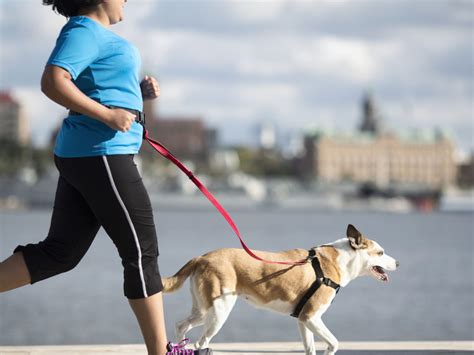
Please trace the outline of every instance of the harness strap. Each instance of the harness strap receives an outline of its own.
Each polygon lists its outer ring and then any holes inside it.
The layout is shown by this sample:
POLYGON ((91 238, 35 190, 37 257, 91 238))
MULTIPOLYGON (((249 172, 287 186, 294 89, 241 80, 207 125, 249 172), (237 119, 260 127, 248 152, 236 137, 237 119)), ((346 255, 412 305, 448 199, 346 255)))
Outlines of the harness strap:
POLYGON ((325 285, 332 288, 336 290, 336 295, 339 291, 340 285, 336 283, 330 279, 325 277, 318 259, 316 256, 316 252, 314 248, 309 251, 308 259, 310 259, 311 263, 316 275, 316 279, 309 288, 298 303, 295 308, 293 312, 290 316, 298 318, 300 313, 304 306, 307 302, 314 294, 318 290, 321 285, 325 285))

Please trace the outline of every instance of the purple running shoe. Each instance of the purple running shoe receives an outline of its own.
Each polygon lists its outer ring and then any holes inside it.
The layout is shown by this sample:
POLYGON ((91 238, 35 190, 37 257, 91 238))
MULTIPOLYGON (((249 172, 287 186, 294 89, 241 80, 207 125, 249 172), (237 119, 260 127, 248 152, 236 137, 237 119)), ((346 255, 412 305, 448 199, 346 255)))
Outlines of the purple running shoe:
POLYGON ((171 342, 170 341, 167 345, 167 355, 209 355, 213 354, 212 349, 208 348, 196 350, 188 349, 186 349, 186 345, 191 341, 187 338, 186 338, 176 344, 171 342))

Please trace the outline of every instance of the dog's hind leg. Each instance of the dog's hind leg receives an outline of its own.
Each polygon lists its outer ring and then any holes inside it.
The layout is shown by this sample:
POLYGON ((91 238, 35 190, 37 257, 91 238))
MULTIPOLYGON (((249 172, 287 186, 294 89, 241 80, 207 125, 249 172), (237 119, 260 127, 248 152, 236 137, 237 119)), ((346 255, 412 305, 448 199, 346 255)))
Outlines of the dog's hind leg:
POLYGON ((336 338, 325 325, 322 320, 319 316, 315 316, 305 322, 306 327, 328 344, 328 347, 323 355, 334 355, 338 349, 338 341, 336 338))
POLYGON ((200 310, 193 307, 191 315, 185 319, 176 323, 175 329, 176 333, 177 341, 178 342, 185 338, 186 333, 195 327, 202 325, 204 322, 205 313, 200 310))
POLYGON ((313 333, 309 330, 303 322, 299 321, 297 321, 299 330, 303 343, 306 355, 315 355, 316 353, 313 333))
POLYGON ((178 342, 185 338, 186 333, 193 328, 201 325, 204 323, 204 319, 206 312, 203 307, 201 303, 198 295, 196 291, 196 286, 194 283, 195 280, 191 280, 191 289, 190 287, 192 298, 192 308, 191 315, 185 319, 176 323, 175 329, 178 342))
POLYGON ((216 335, 223 325, 227 319, 231 311, 234 306, 237 299, 237 295, 233 292, 228 292, 223 294, 214 300, 212 306, 207 312, 205 317, 204 326, 204 331, 201 337, 195 345, 197 349, 207 348, 212 338, 216 335))

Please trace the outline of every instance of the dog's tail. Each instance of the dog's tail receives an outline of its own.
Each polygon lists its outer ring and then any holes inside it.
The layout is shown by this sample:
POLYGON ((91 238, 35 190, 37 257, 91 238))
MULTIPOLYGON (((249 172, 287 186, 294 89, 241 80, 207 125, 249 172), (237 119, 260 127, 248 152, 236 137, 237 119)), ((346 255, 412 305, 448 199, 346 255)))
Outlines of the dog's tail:
POLYGON ((187 263, 174 275, 170 277, 162 278, 162 282, 164 287, 163 292, 168 293, 173 292, 177 290, 182 286, 185 281, 193 272, 198 261, 199 257, 197 257, 192 259, 187 263))

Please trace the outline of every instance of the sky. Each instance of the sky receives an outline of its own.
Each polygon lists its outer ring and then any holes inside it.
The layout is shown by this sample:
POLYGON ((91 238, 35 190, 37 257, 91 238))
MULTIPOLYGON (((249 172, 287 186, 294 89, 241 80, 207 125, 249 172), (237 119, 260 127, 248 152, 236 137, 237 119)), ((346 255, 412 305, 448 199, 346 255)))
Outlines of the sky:
MULTIPOLYGON (((275 126, 283 143, 289 137, 298 136, 316 127, 347 131, 355 130, 361 119, 361 100, 367 90, 373 94, 379 114, 385 126, 397 131, 440 129, 449 133, 458 147, 465 151, 474 150, 473 83, 473 26, 474 0, 231 0, 129 0, 125 6, 125 19, 111 29, 137 46, 142 56, 142 73, 154 76, 160 81, 161 96, 155 103, 155 110, 163 117, 202 118, 208 126, 218 129, 220 141, 225 144, 250 144, 256 141, 256 128, 263 123, 275 126)), ((35 145, 43 145, 49 138, 50 131, 59 124, 66 111, 43 95, 39 84, 43 68, 65 19, 37 0, 0 0, 0 90, 11 90, 22 103, 29 119, 35 145)))

